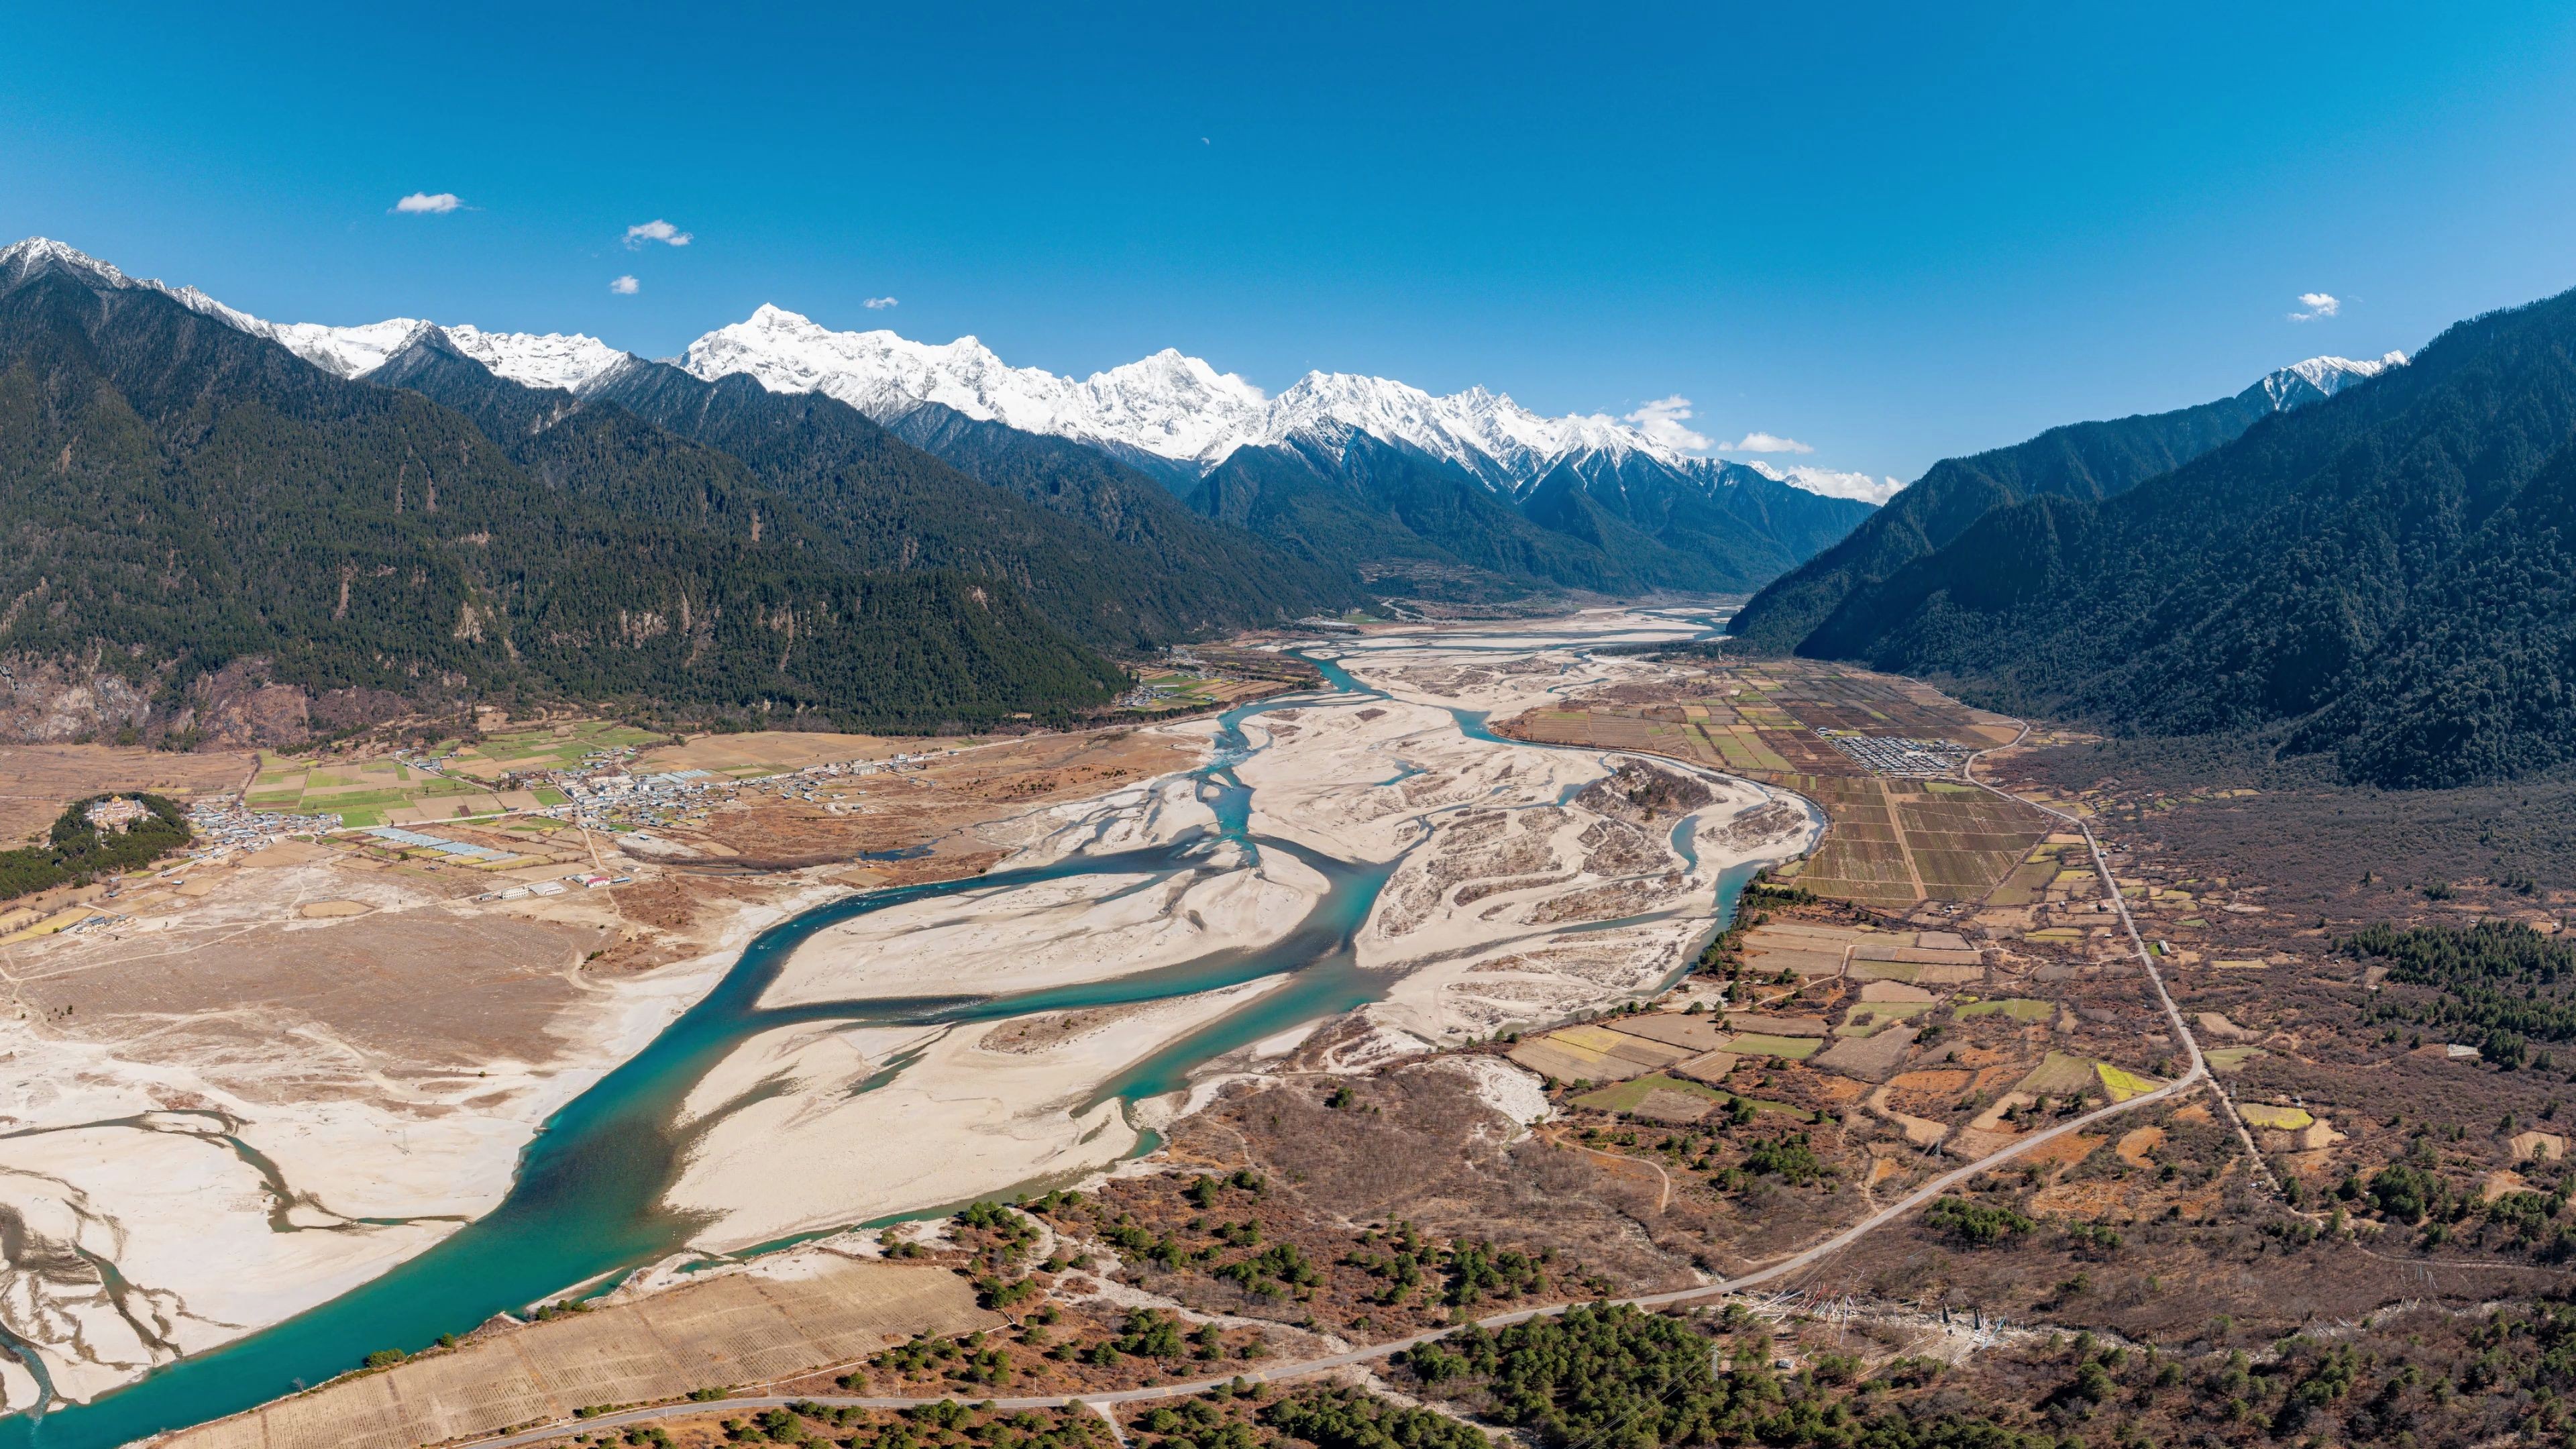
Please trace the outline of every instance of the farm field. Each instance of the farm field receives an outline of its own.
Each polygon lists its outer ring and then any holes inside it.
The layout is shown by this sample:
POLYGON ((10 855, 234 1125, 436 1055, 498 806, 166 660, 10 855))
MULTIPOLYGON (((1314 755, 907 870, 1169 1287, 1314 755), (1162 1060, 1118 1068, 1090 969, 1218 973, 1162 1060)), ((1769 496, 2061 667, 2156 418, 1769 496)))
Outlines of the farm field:
POLYGON ((443 767, 451 773, 496 783, 511 774, 578 768, 590 756, 653 744, 665 737, 607 721, 592 720, 557 724, 490 735, 472 744, 459 746, 443 767))
POLYGON ((1001 1326, 1000 1316, 976 1308, 972 1288, 946 1268, 861 1261, 812 1252, 794 1275, 778 1271, 730 1274, 554 1321, 527 1325, 372 1375, 354 1377, 247 1414, 183 1432, 165 1442, 192 1449, 396 1449, 495 1432, 530 1420, 563 1418, 585 1405, 673 1399, 705 1387, 776 1379, 872 1353, 917 1332, 960 1333, 1001 1326))
POLYGON ((2046 816, 1962 782, 1878 775, 1830 743, 1820 731, 1854 731, 1887 738, 1941 741, 1983 750, 2010 742, 2018 728, 1986 712, 1971 710, 1923 684, 1828 663, 1796 660, 1721 664, 1669 683, 1616 685, 1496 724, 1498 732, 1535 741, 1659 753, 1792 789, 1824 807, 1832 827, 1811 859, 1780 874, 1821 896, 1901 911, 1924 901, 1982 901, 2001 887, 2022 904, 2036 899, 2054 879, 2054 859, 2024 869, 2046 833, 2046 816))
POLYGON ((664 738, 605 720, 546 725, 488 736, 478 742, 457 744, 433 772, 391 756, 300 758, 263 751, 244 801, 253 810, 335 815, 348 827, 429 825, 461 818, 563 804, 565 796, 550 787, 506 788, 510 776, 573 769, 664 738))
POLYGON ((305 761, 264 753, 259 758, 259 771, 246 793, 245 802, 250 809, 302 815, 337 815, 345 826, 411 825, 537 806, 535 795, 524 791, 498 792, 472 781, 419 770, 393 759, 305 761))

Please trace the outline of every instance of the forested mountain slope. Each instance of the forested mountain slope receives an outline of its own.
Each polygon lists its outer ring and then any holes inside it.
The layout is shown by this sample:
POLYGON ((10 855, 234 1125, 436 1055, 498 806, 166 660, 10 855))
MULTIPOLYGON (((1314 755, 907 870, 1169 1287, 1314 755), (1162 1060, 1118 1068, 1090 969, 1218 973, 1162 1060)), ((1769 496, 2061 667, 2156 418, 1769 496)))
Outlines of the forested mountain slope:
POLYGON ((204 726, 217 682, 282 685, 257 727, 277 738, 468 699, 634 700, 702 715, 818 716, 850 725, 926 727, 1024 712, 1054 716, 1107 698, 1118 671, 1044 622, 1007 581, 947 571, 875 576, 831 566, 798 548, 802 524, 752 532, 749 481, 694 453, 666 451, 663 468, 624 475, 628 496, 607 498, 533 477, 465 417, 411 392, 346 381, 157 291, 39 257, 0 271, 0 643, 9 705, 81 732, 130 728, 145 737, 204 726), (705 509, 681 506, 704 484, 705 509))
POLYGON ((2086 717, 2135 732, 2198 733, 2293 723, 2292 748, 2338 751, 2351 777, 2397 786, 2457 783, 2543 770, 2576 756, 2576 635, 2562 554, 2576 423, 2576 293, 2457 324, 2410 363, 2312 406, 2262 419, 2232 443, 2104 502, 2048 495, 1992 509, 1950 542, 1850 598, 1803 646, 1806 652, 1961 679, 2002 707, 2086 717))
POLYGON ((624 515, 673 519, 748 539, 754 531, 845 564, 844 550, 770 495, 746 466, 728 454, 682 438, 607 400, 584 400, 562 390, 533 388, 503 379, 455 346, 439 328, 426 325, 365 378, 366 383, 412 390, 468 418, 503 452, 547 487, 592 501, 624 515))
POLYGON ((1049 490, 1085 497, 1098 486, 1061 462, 1077 448, 1106 463, 1118 481, 1149 476, 1206 516, 1275 542, 1338 581, 1356 573, 1388 593, 1505 596, 1561 587, 1613 592, 1751 590, 1840 536, 1870 505, 1806 492, 1752 469, 1691 454, 1602 414, 1544 418, 1483 387, 1440 397, 1392 379, 1314 370, 1275 396, 1173 349, 1080 380, 1007 364, 972 336, 930 345, 879 329, 846 333, 770 304, 691 343, 680 368, 709 383, 749 376, 782 394, 831 396, 994 484, 1011 488, 1033 462, 1056 471, 1049 490))
POLYGON ((1515 499, 1459 465, 1405 444, 1354 431, 1328 440, 1299 436, 1277 444, 1239 448, 1206 475, 1189 497, 1194 510, 1243 526, 1319 562, 1352 568, 1387 592, 1411 591, 1430 597, 1477 597, 1556 586, 1616 594, 1749 591, 1808 556, 1870 513, 1870 504, 1807 493, 1735 464, 1685 472, 1640 453, 1563 461, 1515 499))
POLYGON ((970 477, 901 439, 847 404, 820 393, 773 393, 749 376, 733 374, 709 382, 665 364, 631 360, 582 389, 584 400, 611 402, 677 435, 730 455, 871 569, 947 568, 1011 579, 1054 621, 1102 647, 1144 648, 1214 630, 1283 622, 1314 609, 1351 602, 1356 593, 1327 571, 1284 561, 1259 540, 1223 536, 1185 515, 1131 495, 1112 505, 1109 489, 1059 485, 1068 475, 1039 463, 997 471, 1037 496, 970 477))
POLYGON ((2262 417, 2322 400, 2353 380, 2374 374, 2391 360, 2356 365, 2342 359, 2316 359, 2268 375, 2236 396, 2178 410, 2060 426, 2018 444, 1971 456, 1942 460, 1840 540, 1766 586, 1730 623, 1730 633, 1759 648, 1794 651, 1853 594, 1893 575, 1911 561, 1951 542, 1992 509, 2028 499, 2053 496, 2099 502, 2234 440, 2262 417))
POLYGON ((1084 524, 1110 539, 1147 553, 1157 570, 1241 592, 1270 610, 1267 617, 1241 612, 1242 624, 1275 622, 1280 613, 1337 612, 1367 602, 1356 575, 1346 561, 1312 562, 1252 532, 1198 516, 1159 481, 1089 445, 968 416, 937 403, 923 403, 887 424, 890 431, 969 476, 1084 524))

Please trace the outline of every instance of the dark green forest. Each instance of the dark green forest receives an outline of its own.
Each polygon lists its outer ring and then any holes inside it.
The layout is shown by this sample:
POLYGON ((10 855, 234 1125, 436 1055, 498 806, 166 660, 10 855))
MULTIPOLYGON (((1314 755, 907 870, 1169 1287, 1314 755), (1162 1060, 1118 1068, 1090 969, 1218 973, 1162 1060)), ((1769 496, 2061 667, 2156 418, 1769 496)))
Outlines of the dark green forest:
POLYGON ((2394 1001, 2375 1007, 2376 1018, 2427 1029, 2443 1039, 2479 1045, 2485 1057, 2508 1067, 2524 1065, 2531 1042, 2558 1044, 2576 1040, 2576 946, 2518 923, 2491 921, 2464 928, 2440 926, 2405 928, 2376 923, 2337 941, 2337 949, 2356 958, 2386 963, 2391 981, 2430 988, 2438 995, 2430 1004, 2417 1006, 2394 1001))
POLYGON ((379 690, 419 707, 462 697, 646 702, 692 713, 914 730, 1028 714, 1056 720, 1105 701, 1121 681, 1119 669, 1045 621, 1011 578, 956 569, 867 574, 825 555, 814 526, 766 503, 745 470, 611 414, 525 447, 524 467, 466 417, 409 391, 342 380, 160 295, 49 270, 0 293, 0 654, 123 675, 155 698, 157 719, 174 719, 201 677, 240 661, 309 691, 379 690))
POLYGON ((98 876, 136 869, 186 846, 194 836, 184 813, 173 800, 145 792, 128 797, 138 800, 149 813, 126 828, 101 830, 86 817, 90 807, 118 796, 99 795, 75 802, 52 824, 44 843, 0 853, 0 900, 6 900, 65 884, 85 884, 98 876))
POLYGON ((2307 407, 2261 419, 2231 443, 2106 500, 2043 494, 1990 508, 1949 542, 1846 597, 1798 650, 1956 682, 1975 701, 2017 713, 2079 718, 2141 736, 2271 731, 2291 754, 2329 754, 2346 780, 2395 787, 2449 786, 2522 777, 2576 761, 2576 616, 2565 548, 2576 470, 2576 293, 2454 325, 2409 364, 2307 407))
MULTIPOLYGON (((1490 1331, 1472 1325, 1407 1355, 1406 1365, 1433 1395, 1462 1402, 1484 1417, 1518 1429, 1544 1449, 1663 1449, 1686 1445, 1836 1446, 1840 1449, 1925 1449, 1953 1445, 1995 1449, 2056 1449, 2054 1434, 2022 1430, 1982 1417, 1873 1408, 1812 1373, 1783 1378, 1771 1369, 1768 1337, 1743 1320, 1725 1373, 1713 1362, 1720 1345, 1691 1321, 1603 1303, 1490 1331)), ((1844 1382, 1859 1360, 1819 1366, 1844 1382)))
POLYGON ((2234 397, 2169 412, 2056 427, 2016 445, 1962 458, 1944 459, 1838 542, 1764 587, 1730 623, 1730 632, 1751 647, 1778 652, 1793 651, 1850 597, 1888 578, 1910 562, 1952 542, 1989 510, 2044 495, 2100 501, 2227 443, 2274 409, 2260 384, 2234 397))

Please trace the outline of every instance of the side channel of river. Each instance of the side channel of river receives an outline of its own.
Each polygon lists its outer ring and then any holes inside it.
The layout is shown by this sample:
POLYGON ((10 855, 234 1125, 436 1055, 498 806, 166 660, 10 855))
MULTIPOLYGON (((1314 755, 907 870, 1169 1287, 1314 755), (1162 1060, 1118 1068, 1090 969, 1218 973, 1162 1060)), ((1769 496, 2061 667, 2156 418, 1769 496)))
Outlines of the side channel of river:
MULTIPOLYGON (((1092 855, 956 881, 868 892, 815 907, 758 935, 718 985, 638 1054, 551 1117, 523 1153, 513 1188, 500 1205, 427 1252, 334 1300, 211 1352, 184 1359, 89 1404, 0 1420, 0 1449, 101 1449, 243 1410, 334 1377, 375 1348, 415 1349, 585 1282, 604 1281, 682 1250, 698 1223, 660 1205, 692 1143, 673 1123, 689 1090, 733 1049, 760 1032, 805 1022, 895 1025, 961 1022, 1173 998, 1284 974, 1287 983, 1126 1067, 1095 1096, 1137 1102, 1182 1088, 1196 1067, 1297 1025, 1342 1013, 1382 996, 1391 979, 1357 969, 1352 942, 1398 862, 1343 862, 1294 843, 1249 834, 1251 794, 1233 770, 1251 751, 1240 723, 1267 709, 1381 697, 1327 662, 1331 694, 1277 697, 1221 715, 1216 756, 1194 774, 1218 818, 1217 830, 1156 848, 1092 855), (1038 882, 1094 873, 1170 875, 1205 869, 1230 850, 1286 850, 1326 877, 1329 889, 1303 922, 1278 941, 1112 980, 990 998, 920 998, 762 1008, 760 1000, 790 954, 813 934, 843 921, 923 898, 1001 892, 1038 882)), ((1728 921, 1751 866, 1727 871, 1719 882, 1711 929, 1728 921)), ((1488 740, 1481 717, 1458 713, 1460 728, 1488 740)))

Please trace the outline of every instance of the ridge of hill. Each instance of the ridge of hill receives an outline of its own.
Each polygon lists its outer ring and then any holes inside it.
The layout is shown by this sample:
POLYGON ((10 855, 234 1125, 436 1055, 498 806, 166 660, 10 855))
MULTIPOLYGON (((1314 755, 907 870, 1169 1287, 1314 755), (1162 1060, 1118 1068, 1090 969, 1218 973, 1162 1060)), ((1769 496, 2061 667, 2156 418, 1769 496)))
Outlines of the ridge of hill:
POLYGON ((2576 292, 2454 324, 2411 362, 2312 405, 2265 416, 2231 442, 2103 501, 2045 493, 1990 509, 1946 543, 1851 595, 1799 650, 1956 681, 2000 709, 2083 718, 2142 735, 2276 731, 2288 751, 2333 751, 2348 779, 2390 786, 2454 785, 2522 776, 2576 762, 2576 596, 2566 587, 2564 541, 2576 471, 2576 292))
MULTIPOLYGON (((1022 714, 1054 719, 1105 701, 1121 681, 1118 669, 1046 622, 1007 578, 953 570, 859 573, 814 556, 805 525, 753 528, 760 495, 704 455, 663 447, 667 467, 632 476, 615 499, 541 480, 464 416, 412 392, 347 381, 158 289, 14 247, 0 257, 0 531, 0 658, 10 663, 9 701, 42 737, 216 735, 278 743, 473 700, 618 702, 706 717, 827 720, 845 727, 922 728, 1022 714), (703 515, 680 505, 704 484, 703 515)), ((610 438, 629 425, 605 415, 567 440, 610 438)))
POLYGON ((1895 574, 1906 564, 1951 542, 1990 510, 2031 498, 2051 496, 2100 501, 2192 460, 2237 437, 2263 417, 2325 400, 2348 386, 2406 362, 2402 352, 2369 361, 2320 356, 2277 370, 2232 397, 2167 412, 2071 424, 2049 429, 2021 443, 1961 458, 1944 459, 1839 540, 1766 585, 1732 620, 1729 631, 1750 646, 1780 652, 1796 650, 1852 596, 1895 574))

